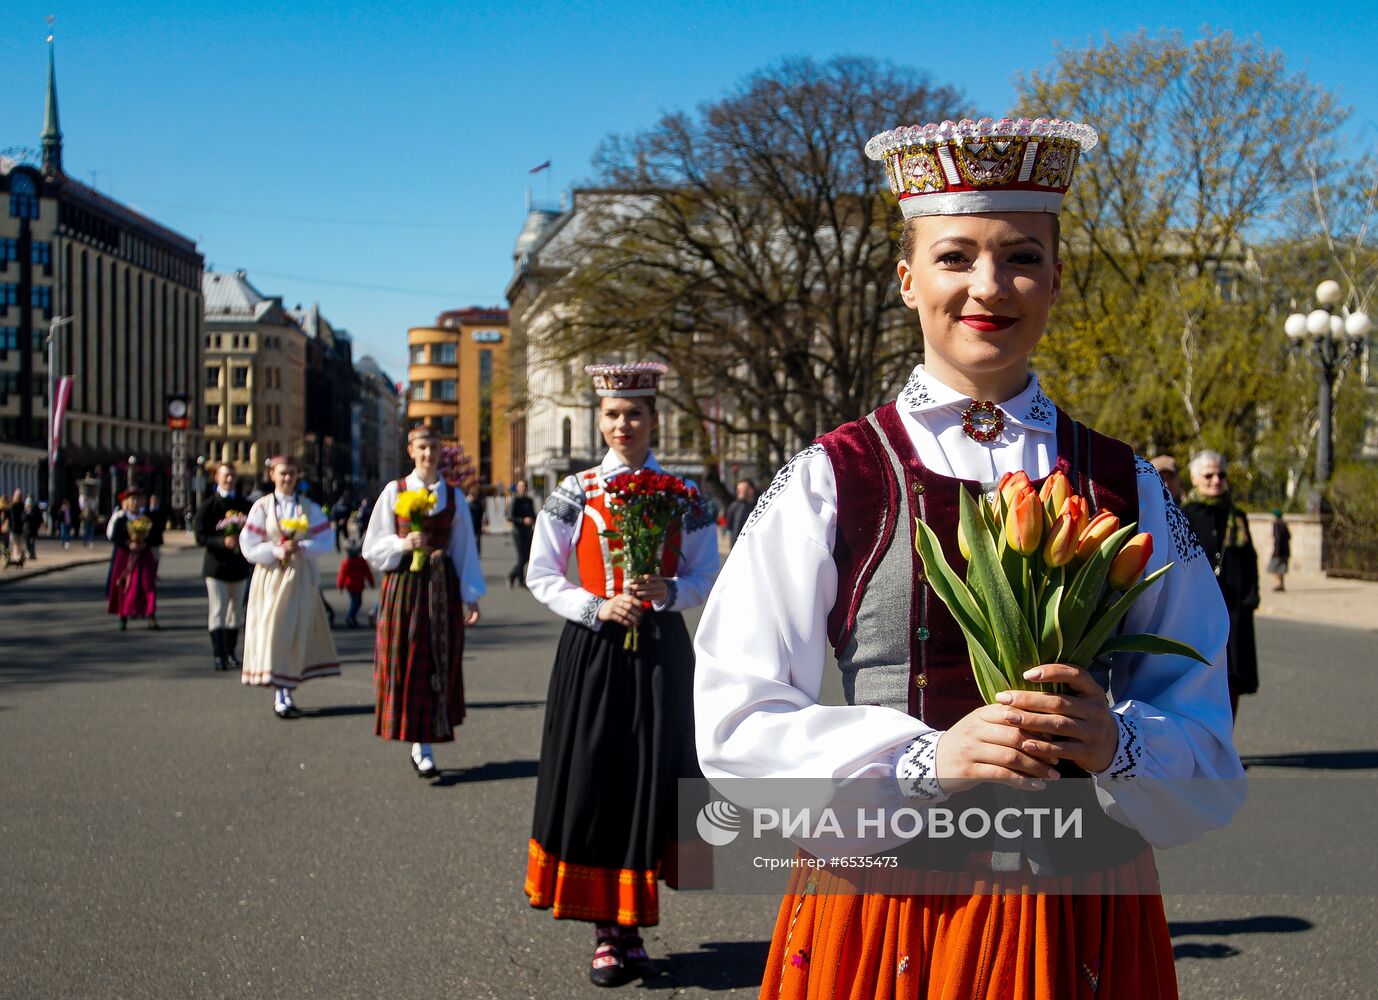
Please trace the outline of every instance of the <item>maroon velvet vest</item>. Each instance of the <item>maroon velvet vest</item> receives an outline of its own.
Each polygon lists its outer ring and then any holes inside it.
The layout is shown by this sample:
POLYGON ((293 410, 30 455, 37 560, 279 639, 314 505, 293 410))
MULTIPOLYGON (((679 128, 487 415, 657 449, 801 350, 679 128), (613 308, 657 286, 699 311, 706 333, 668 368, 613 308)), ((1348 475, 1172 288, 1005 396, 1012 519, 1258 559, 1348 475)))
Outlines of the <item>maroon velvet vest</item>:
MULTIPOLYGON (((422 532, 425 537, 425 544, 430 549, 445 552, 449 546, 456 509, 456 488, 446 482, 444 486, 447 503, 445 509, 424 519, 422 532)), ((410 533, 412 529, 410 521, 394 514, 397 533, 404 536, 410 533)), ((399 493, 408 490, 406 479, 402 478, 396 481, 399 493)), ((406 570, 409 564, 408 560, 403 560, 394 571, 406 570)))
MULTIPOLYGON (((945 730, 983 703, 972 673, 962 631, 924 580, 922 563, 915 549, 915 518, 921 518, 937 535, 955 572, 963 577, 967 568, 956 547, 959 489, 979 497, 982 484, 933 473, 920 463, 893 400, 860 420, 842 426, 818 439, 831 463, 837 487, 838 509, 834 554, 838 577, 837 597, 827 622, 829 639, 845 672, 851 664, 861 664, 847 674, 849 699, 867 703, 866 694, 877 695, 872 702, 901 707, 933 728, 945 730), (857 629, 868 591, 879 569, 886 577, 882 604, 863 625, 869 633, 882 635, 877 644, 857 629), (908 597, 907 616, 894 606, 908 597), (866 679, 870 670, 884 680, 874 684, 866 679)), ((1092 511, 1109 510, 1127 523, 1138 519, 1138 492, 1133 449, 1068 418, 1059 408, 1057 416, 1058 468, 1071 478, 1074 489, 1088 499, 1092 511)))

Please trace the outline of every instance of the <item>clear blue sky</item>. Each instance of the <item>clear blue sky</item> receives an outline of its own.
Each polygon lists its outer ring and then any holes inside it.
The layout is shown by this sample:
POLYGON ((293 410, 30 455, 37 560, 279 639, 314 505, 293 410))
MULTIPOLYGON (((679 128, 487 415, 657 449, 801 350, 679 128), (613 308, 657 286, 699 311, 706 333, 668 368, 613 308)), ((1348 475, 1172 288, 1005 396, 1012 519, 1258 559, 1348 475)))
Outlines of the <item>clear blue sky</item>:
POLYGON ((0 145, 38 147, 46 66, 46 15, 55 13, 61 118, 67 170, 196 240, 211 267, 245 269, 259 288, 292 304, 319 301, 330 320, 354 333, 356 355, 373 353, 397 379, 405 378, 405 330, 449 308, 502 303, 528 185, 541 200, 591 177, 591 154, 604 135, 647 127, 664 111, 691 108, 718 97, 748 74, 785 56, 869 55, 917 67, 965 91, 975 106, 999 115, 1011 104, 1013 74, 1048 64, 1057 44, 1077 44, 1138 29, 1175 28, 1192 37, 1204 24, 1258 37, 1355 109, 1349 136, 1368 149, 1378 148, 1378 22, 1371 2, 1186 4, 1156 3, 971 4, 964 20, 952 5, 793 2, 521 3, 338 2, 333 4, 110 2, 4 0, 0 21, 0 145), (554 169, 532 178, 527 170, 549 158, 554 169))

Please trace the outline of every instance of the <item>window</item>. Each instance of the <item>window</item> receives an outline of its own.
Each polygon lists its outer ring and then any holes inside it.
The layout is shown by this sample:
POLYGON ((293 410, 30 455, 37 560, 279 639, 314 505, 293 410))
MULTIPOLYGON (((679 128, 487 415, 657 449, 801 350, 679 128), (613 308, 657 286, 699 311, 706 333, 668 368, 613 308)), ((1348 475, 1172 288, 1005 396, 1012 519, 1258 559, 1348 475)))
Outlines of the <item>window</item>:
POLYGON ((457 382, 453 379, 443 379, 434 384, 437 386, 437 394, 435 398, 445 401, 457 401, 457 382))
POLYGON ((20 332, 17 327, 4 326, 6 327, 0 327, 0 352, 5 352, 18 349, 20 332))
POLYGON ((432 346, 432 363, 442 365, 452 365, 456 364, 457 351, 457 345, 453 343, 441 343, 432 346))
POLYGON ((428 399, 426 382, 416 382, 411 385, 412 393, 412 399, 424 401, 428 399))
POLYGON ((453 438, 455 435, 456 417, 452 416, 442 416, 437 419, 437 424, 443 437, 449 438, 453 438))
POLYGON ((18 172, 11 174, 9 210, 12 217, 22 219, 37 219, 39 215, 39 202, 35 185, 31 176, 26 173, 18 172))
POLYGON ((32 243, 31 258, 33 265, 43 267, 45 274, 52 275, 52 246, 49 241, 36 241, 32 243))
POLYGON ((208 425, 219 425, 221 422, 221 406, 218 404, 208 404, 206 407, 206 421, 208 425))
POLYGON ((36 286, 31 288, 31 308, 42 310, 45 318, 52 318, 52 290, 50 286, 36 286))
POLYGON ((19 392, 19 373, 10 371, 0 372, 0 397, 4 397, 19 392))
POLYGON ((246 426, 248 423, 248 408, 247 404, 234 404, 232 411, 232 424, 238 426, 246 426))
POLYGON ((19 285, 11 283, 0 283, 0 308, 3 308, 14 305, 18 305, 19 301, 19 285))
POLYGON ((205 370, 205 387, 210 388, 219 388, 221 383, 221 368, 218 366, 208 366, 205 370))
POLYGON ((425 345, 412 345, 410 348, 410 364, 415 365, 425 364, 425 345))
POLYGON ((6 269, 9 262, 17 262, 19 258, 18 240, 13 238, 2 238, 0 241, 0 270, 6 269))
POLYGON ((244 366, 232 366, 231 370, 232 376, 231 386, 235 388, 243 388, 248 386, 249 368, 244 366))
POLYGON ((572 423, 571 418, 565 417, 562 422, 561 433, 561 455, 566 458, 570 457, 572 448, 572 423))

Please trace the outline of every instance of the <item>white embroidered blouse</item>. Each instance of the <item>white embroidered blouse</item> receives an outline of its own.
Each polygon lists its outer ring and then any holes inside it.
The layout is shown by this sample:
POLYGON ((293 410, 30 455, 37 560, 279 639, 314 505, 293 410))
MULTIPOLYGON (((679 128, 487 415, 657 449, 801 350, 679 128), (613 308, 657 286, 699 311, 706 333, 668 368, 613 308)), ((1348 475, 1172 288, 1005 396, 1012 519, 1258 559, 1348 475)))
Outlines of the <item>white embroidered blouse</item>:
MULTIPOLYGON (((402 535, 397 532, 395 508, 399 491, 397 481, 389 481, 372 508, 363 543, 362 554, 376 572, 383 573, 398 568, 405 554, 402 535)), ((447 550, 459 576, 462 601, 468 603, 477 602, 486 592, 470 515, 467 504, 457 503, 447 550)), ((448 501, 448 490, 443 481, 425 485, 414 470, 404 479, 408 490, 430 489, 438 499, 432 515, 445 511, 448 501)), ((456 500, 463 500, 462 495, 456 490, 456 500)))

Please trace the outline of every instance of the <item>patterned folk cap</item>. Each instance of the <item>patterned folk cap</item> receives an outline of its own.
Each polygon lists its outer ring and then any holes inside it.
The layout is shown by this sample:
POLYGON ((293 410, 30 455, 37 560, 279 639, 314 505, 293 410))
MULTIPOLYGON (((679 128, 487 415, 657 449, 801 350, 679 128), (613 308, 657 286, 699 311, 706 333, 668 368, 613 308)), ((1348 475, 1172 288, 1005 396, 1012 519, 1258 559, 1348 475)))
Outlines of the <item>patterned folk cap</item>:
POLYGON ((421 424, 408 429, 407 440, 408 444, 419 439, 423 439, 428 438, 437 440, 441 440, 442 436, 439 428, 431 425, 421 424))
POLYGON ((657 395, 659 380, 668 370, 666 365, 656 362, 635 362, 622 364, 599 364, 585 366, 585 372, 592 377, 595 392, 601 397, 627 398, 652 396, 657 395))
POLYGON ((1057 119, 984 119, 901 127, 873 136, 864 149, 870 158, 884 162, 888 180, 906 219, 927 215, 957 215, 993 212, 1040 212, 1057 214, 1070 184, 1080 153, 1097 145, 1097 132, 1088 125, 1057 119))

